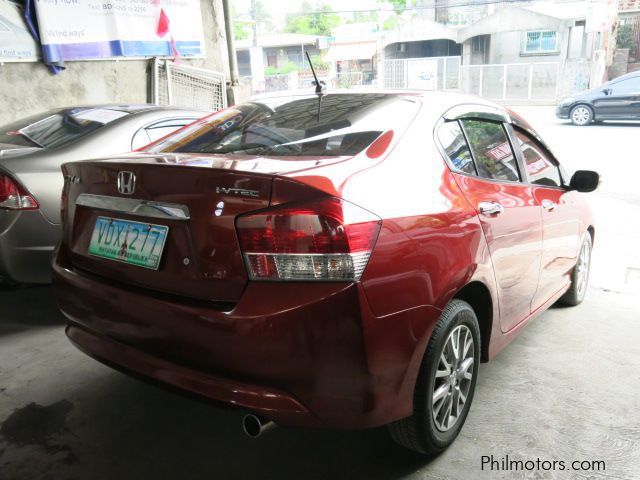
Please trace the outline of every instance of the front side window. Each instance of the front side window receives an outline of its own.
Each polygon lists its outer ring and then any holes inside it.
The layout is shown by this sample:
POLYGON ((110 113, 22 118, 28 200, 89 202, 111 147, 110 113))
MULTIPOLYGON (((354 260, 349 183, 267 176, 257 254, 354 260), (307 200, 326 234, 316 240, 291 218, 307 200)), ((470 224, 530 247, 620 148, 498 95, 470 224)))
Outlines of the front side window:
POLYGON ((553 53, 558 51, 557 36, 557 32, 553 31, 528 31, 525 35, 523 53, 527 54, 544 53, 553 53))
POLYGON ((438 140, 444 149, 453 169, 457 171, 471 175, 475 175, 476 171, 473 162, 472 156, 459 123, 456 120, 443 123, 438 130, 438 140))
POLYGON ((316 94, 294 97, 279 97, 253 101, 226 109, 204 118, 149 148, 150 153, 172 153, 177 152, 215 154, 259 155, 296 157, 319 156, 353 156, 363 151, 385 131, 392 130, 398 133, 404 129, 415 115, 419 104, 414 100, 397 95, 370 93, 366 94, 328 94, 319 98, 316 94))
POLYGON ((516 160, 502 124, 497 122, 478 120, 462 120, 463 128, 470 146, 479 176, 488 179, 515 182, 521 180, 516 160))
POLYGON ((610 85, 611 90, 613 94, 627 94, 629 93, 640 94, 640 77, 636 77, 617 82, 610 85))
POLYGON ((558 164, 551 156, 546 154, 544 148, 534 139, 522 131, 516 130, 516 137, 522 151, 528 176, 531 183, 538 185, 554 187, 562 187, 562 182, 558 164))

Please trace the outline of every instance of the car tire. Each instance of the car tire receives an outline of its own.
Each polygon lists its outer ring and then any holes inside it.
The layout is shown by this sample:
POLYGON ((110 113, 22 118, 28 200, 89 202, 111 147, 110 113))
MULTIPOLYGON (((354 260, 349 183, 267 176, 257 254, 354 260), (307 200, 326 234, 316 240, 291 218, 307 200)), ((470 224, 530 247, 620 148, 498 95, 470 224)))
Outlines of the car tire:
POLYGON ((574 306, 579 305, 583 301, 586 294, 590 271, 592 242, 591 235, 587 232, 584 237, 581 244, 576 263, 571 274, 571 285, 569 289, 560 299, 559 303, 570 306, 574 306))
POLYGON ((480 332, 477 318, 473 309, 467 302, 455 298, 443 310, 430 338, 420 369, 414 392, 413 412, 411 416, 392 423, 388 427, 391 436, 395 442, 407 448, 423 454, 434 455, 443 451, 453 443, 462 428, 472 402, 478 373, 480 358, 480 332), (455 344, 460 345, 461 338, 463 344, 456 357, 454 350, 455 344), (460 406, 461 394, 467 399, 460 406), (446 364, 449 360, 452 367, 447 370, 446 364), (454 405, 457 413, 453 416, 454 405))
POLYGON ((569 117, 574 125, 581 126, 587 125, 593 122, 594 118, 594 113, 591 107, 584 104, 580 104, 573 107, 570 112, 569 117))

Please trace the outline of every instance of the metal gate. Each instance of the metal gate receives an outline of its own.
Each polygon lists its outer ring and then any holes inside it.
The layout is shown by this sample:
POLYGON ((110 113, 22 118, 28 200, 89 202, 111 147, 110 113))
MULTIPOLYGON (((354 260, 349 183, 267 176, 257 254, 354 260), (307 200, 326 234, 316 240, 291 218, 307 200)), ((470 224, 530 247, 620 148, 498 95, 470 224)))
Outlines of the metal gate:
POLYGON ((500 64, 474 65, 464 65, 461 69, 461 88, 464 92, 495 100, 502 100, 555 101, 559 74, 559 62, 539 62, 537 63, 500 64))
POLYGON ((381 70, 382 74, 382 80, 381 84, 383 88, 398 89, 411 88, 441 90, 460 89, 460 74, 461 56, 447 56, 445 57, 432 57, 401 59, 384 60, 381 70))
POLYGON ((154 103, 162 105, 172 105, 207 110, 217 111, 227 106, 225 74, 209 70, 190 66, 178 65, 168 60, 154 59, 152 72, 153 98, 154 103))

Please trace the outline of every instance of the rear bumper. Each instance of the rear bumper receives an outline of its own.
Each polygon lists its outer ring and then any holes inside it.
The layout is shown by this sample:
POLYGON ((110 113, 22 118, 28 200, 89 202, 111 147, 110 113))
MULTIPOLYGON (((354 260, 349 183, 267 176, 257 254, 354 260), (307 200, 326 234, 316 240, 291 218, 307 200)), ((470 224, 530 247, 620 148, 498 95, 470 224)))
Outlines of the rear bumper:
POLYGON ((66 329, 66 333, 71 342, 80 350, 92 357, 119 370, 170 385, 182 390, 232 405, 237 405, 252 410, 264 412, 284 424, 311 423, 315 420, 307 409, 296 399, 283 391, 234 381, 186 368, 163 360, 107 338, 101 337, 71 323, 66 329))
POLYGON ((59 306, 69 320, 68 336, 77 347, 89 355, 114 367, 237 407, 254 411, 282 425, 344 429, 376 427, 411 414, 413 390, 417 369, 413 353, 417 346, 413 332, 417 319, 435 322, 439 313, 436 309, 424 308, 378 319, 371 317, 360 284, 321 283, 317 284, 250 282, 238 303, 227 308, 168 297, 106 281, 65 264, 60 252, 54 264, 54 280, 59 306))
POLYGON ((39 210, 13 211, 0 209, 0 280, 16 283, 51 283, 51 257, 55 246, 59 240, 61 232, 60 225, 50 223, 39 210))

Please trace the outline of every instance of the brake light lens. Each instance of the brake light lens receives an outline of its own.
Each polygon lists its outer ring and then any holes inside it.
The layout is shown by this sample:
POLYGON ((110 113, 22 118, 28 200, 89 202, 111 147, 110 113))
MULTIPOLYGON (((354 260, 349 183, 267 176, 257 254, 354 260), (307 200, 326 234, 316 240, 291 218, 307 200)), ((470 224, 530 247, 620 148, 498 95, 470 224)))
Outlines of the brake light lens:
POLYGON ((19 184, 11 178, 0 173, 0 209, 23 210, 30 210, 38 208, 38 204, 33 196, 32 196, 19 184))
POLYGON ((268 210, 238 217, 236 224, 238 235, 250 278, 256 280, 304 281, 355 281, 359 280, 368 262, 380 229, 381 219, 372 213, 344 200, 330 197, 303 204, 279 206, 268 210))

